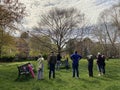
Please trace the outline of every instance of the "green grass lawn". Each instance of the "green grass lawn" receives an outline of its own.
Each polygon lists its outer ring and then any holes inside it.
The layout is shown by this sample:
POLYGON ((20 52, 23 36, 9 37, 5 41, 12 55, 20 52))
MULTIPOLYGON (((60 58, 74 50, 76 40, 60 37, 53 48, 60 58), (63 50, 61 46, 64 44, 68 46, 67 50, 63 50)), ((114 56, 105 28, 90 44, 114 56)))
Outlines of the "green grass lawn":
MULTIPOLYGON (((72 78, 72 69, 70 69, 67 71, 64 69, 59 70, 61 71, 56 71, 56 77, 57 78, 48 80, 48 72, 46 60, 44 63, 45 66, 44 71, 44 80, 39 80, 38 82, 37 78, 33 79, 33 78, 28 79, 22 78, 20 80, 16 80, 18 73, 17 66, 25 63, 27 62, 20 62, 4 63, 0 63, 0 90, 120 90, 120 60, 112 60, 106 61, 106 75, 102 76, 98 76, 98 73, 96 63, 94 60, 94 77, 92 78, 88 77, 87 65, 87 61, 82 59, 80 62, 79 70, 80 74, 80 79, 74 78, 72 78)), ((34 66, 36 69, 36 63, 35 61, 31 61, 31 62, 34 66)))

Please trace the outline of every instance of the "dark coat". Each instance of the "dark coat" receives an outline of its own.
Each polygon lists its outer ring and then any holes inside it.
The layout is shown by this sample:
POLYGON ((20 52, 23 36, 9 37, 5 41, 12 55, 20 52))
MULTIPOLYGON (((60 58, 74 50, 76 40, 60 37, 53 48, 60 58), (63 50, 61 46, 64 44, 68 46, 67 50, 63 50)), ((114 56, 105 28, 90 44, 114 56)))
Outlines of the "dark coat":
POLYGON ((51 55, 48 62, 50 64, 56 64, 57 58, 55 55, 51 55))

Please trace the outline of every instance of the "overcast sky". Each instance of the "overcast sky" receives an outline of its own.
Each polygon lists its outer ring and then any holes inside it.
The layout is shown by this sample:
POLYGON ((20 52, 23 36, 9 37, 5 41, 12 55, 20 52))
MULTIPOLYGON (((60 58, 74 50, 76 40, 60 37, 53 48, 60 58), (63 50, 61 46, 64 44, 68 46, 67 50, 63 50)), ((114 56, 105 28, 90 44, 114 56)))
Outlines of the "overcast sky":
POLYGON ((106 8, 107 8, 116 3, 117 4, 120 0, 19 0, 22 1, 24 4, 25 2, 27 13, 28 11, 29 16, 25 18, 27 19, 24 20, 24 28, 30 28, 36 25, 39 19, 40 14, 42 14, 46 12, 52 8, 57 7, 63 7, 65 8, 72 7, 76 8, 80 10, 84 13, 85 13, 86 16, 88 21, 93 24, 97 23, 97 18, 100 12, 104 10, 106 8))

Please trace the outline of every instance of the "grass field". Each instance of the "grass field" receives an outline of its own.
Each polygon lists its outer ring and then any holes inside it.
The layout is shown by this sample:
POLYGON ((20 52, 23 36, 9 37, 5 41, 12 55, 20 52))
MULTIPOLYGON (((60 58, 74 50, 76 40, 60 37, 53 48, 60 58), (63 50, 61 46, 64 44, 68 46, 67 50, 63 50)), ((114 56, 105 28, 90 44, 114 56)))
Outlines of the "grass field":
MULTIPOLYGON (((23 64, 27 62, 20 62, 4 63, 0 63, 0 90, 120 90, 120 60, 112 60, 106 61, 106 75, 102 76, 98 76, 97 66, 96 65, 94 60, 94 77, 92 78, 88 77, 87 65, 87 61, 82 59, 80 62, 79 70, 80 74, 80 79, 74 78, 72 78, 72 69, 71 69, 67 71, 64 69, 59 70, 61 71, 56 71, 56 77, 57 78, 48 80, 48 72, 46 60, 44 63, 45 67, 44 72, 44 80, 39 80, 38 82, 37 78, 33 79, 33 78, 28 79, 22 78, 20 80, 16 80, 18 73, 17 66, 23 64)), ((36 63, 35 61, 31 61, 32 65, 33 63, 34 67, 36 67, 36 63)))

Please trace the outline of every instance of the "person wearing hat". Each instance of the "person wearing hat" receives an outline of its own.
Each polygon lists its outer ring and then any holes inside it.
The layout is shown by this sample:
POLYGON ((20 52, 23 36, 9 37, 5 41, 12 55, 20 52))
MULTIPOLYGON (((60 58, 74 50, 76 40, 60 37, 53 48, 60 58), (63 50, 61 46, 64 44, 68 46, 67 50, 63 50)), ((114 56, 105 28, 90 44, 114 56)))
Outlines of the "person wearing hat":
POLYGON ((43 63, 44 59, 41 54, 40 56, 39 54, 39 57, 37 61, 38 63, 38 77, 37 75, 38 80, 43 79, 43 66, 44 68, 43 63))
POLYGON ((88 63, 88 67, 89 77, 93 77, 93 55, 88 55, 87 58, 88 63))
POLYGON ((103 65, 102 60, 102 56, 100 52, 98 52, 97 57, 97 64, 99 73, 98 76, 101 76, 103 71, 103 65))

